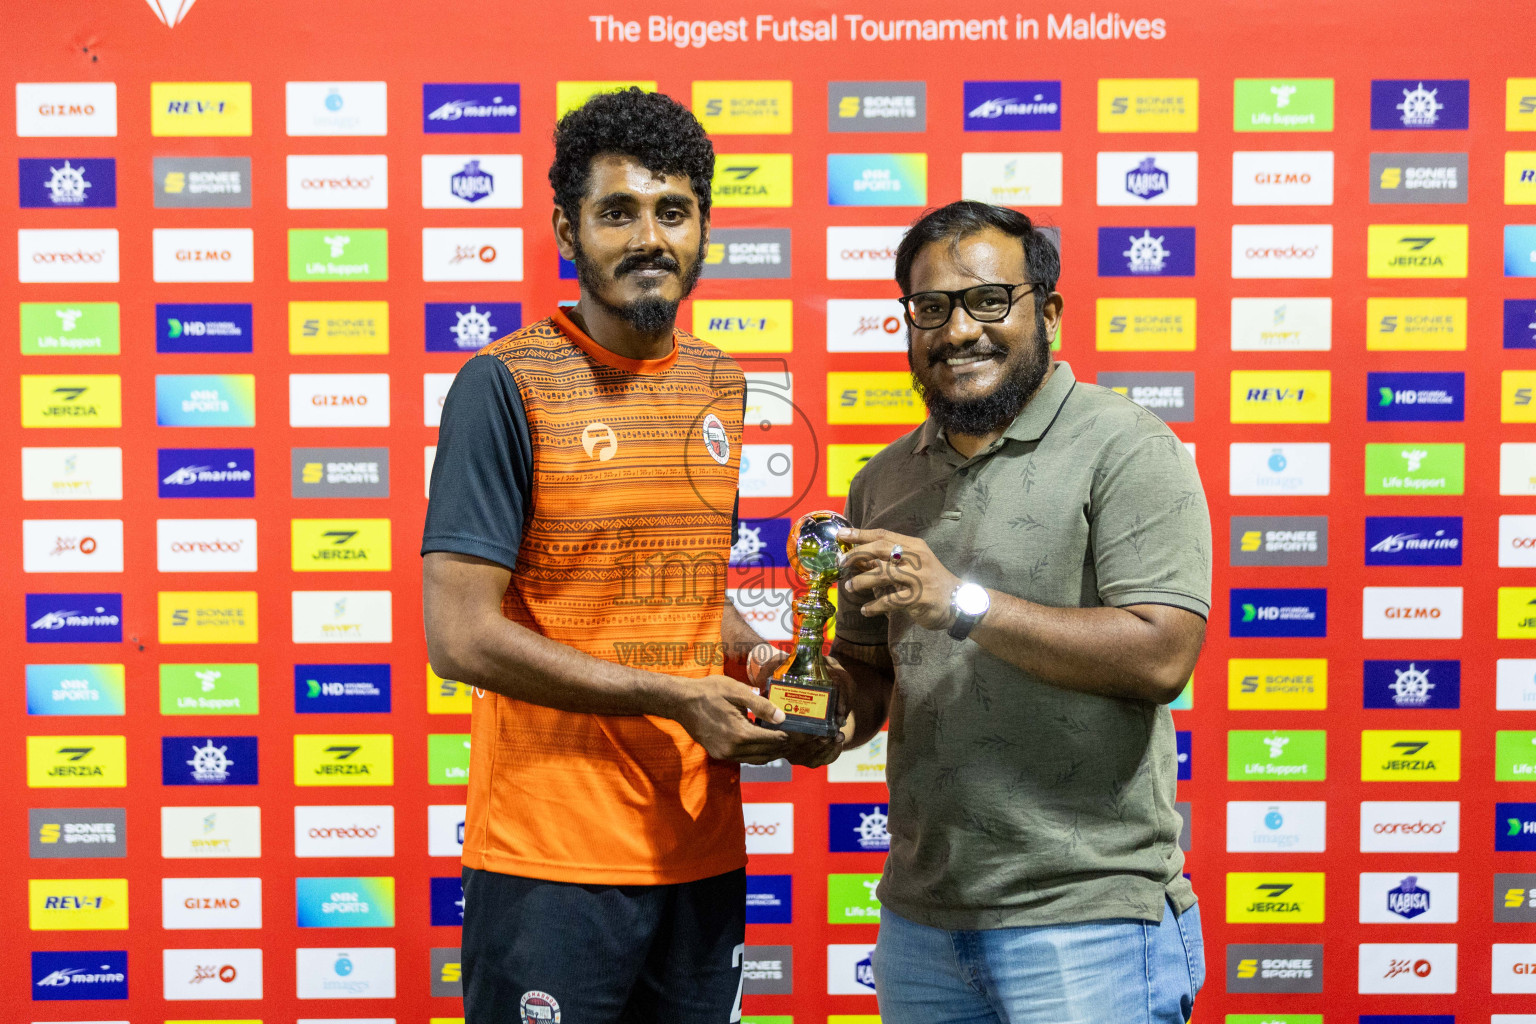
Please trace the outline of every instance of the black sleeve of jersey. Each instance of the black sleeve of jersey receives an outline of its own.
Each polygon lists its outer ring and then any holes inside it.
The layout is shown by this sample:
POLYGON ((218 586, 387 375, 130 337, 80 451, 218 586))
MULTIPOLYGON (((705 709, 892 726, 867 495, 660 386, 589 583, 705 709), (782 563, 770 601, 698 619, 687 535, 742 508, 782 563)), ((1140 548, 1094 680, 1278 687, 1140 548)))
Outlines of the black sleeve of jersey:
POLYGON ((533 458, 531 437, 523 403, 511 371, 494 355, 472 357, 459 371, 446 398, 442 414, 421 553, 448 551, 483 558, 514 569, 532 491, 533 458))

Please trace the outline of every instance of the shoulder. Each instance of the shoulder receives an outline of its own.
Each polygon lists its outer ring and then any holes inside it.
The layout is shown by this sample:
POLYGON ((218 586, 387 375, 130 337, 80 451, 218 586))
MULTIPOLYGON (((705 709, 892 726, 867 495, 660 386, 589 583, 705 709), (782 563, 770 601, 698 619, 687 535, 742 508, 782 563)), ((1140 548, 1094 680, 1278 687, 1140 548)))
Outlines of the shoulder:
POLYGON ((882 484, 901 480, 914 457, 914 448, 925 425, 920 424, 914 429, 892 441, 879 451, 869 457, 853 477, 853 484, 866 495, 880 488, 882 484))
POLYGON ((676 329, 674 333, 678 349, 678 363, 687 363, 704 372, 717 390, 741 387, 745 384, 744 374, 737 362, 720 348, 681 329, 676 329))
POLYGON ((510 368, 518 361, 530 359, 546 359, 576 350, 574 343, 561 331, 552 318, 547 317, 492 342, 477 352, 476 356, 489 356, 499 360, 510 368))
POLYGON ((1063 406, 1061 419, 1056 425, 1074 446, 1085 446, 1097 452, 1104 458, 1117 458, 1144 443, 1156 439, 1163 439, 1162 443, 1179 443, 1173 431, 1157 416, 1125 396, 1108 388, 1076 380, 1072 392, 1063 406))

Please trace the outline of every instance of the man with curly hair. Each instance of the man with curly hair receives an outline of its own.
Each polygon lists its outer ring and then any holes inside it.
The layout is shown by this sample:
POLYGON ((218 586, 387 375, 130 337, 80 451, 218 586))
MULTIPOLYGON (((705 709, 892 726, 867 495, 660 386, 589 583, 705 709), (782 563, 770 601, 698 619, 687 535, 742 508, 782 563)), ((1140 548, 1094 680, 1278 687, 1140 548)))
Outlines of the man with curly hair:
POLYGON ((699 278, 707 245, 714 152, 701 126, 687 109, 666 96, 633 89, 597 96, 559 120, 550 172, 556 245, 579 268, 580 302, 486 347, 461 369, 445 403, 423 542, 425 624, 431 665, 439 675, 475 686, 464 846, 463 986, 468 1024, 651 1021, 717 1023, 739 1020, 744 943, 746 855, 737 762, 824 764, 841 744, 794 739, 758 723, 782 722, 782 713, 743 681, 718 673, 719 653, 745 654, 762 642, 724 598, 725 568, 732 543, 745 395, 744 374, 718 349, 674 328, 678 306, 699 278))

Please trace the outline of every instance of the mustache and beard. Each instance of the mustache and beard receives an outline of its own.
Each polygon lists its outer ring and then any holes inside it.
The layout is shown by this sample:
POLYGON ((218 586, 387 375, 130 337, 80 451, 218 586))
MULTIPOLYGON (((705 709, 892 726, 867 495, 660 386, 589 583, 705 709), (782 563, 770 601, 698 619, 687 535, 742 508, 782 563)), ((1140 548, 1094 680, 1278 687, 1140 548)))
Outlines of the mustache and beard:
POLYGON ((924 367, 917 366, 909 330, 908 359, 915 389, 922 397, 931 416, 947 434, 981 436, 1011 423, 1043 382, 1051 364, 1050 343, 1041 309, 1037 304, 1035 314, 1035 334, 1031 358, 1018 362, 988 394, 968 399, 954 399, 929 384, 935 367, 948 359, 990 354, 1006 362, 1013 347, 986 336, 963 346, 941 344, 929 350, 924 367))
MULTIPOLYGON (((606 311, 626 322, 639 333, 653 334, 672 329, 680 302, 688 296, 696 285, 702 273, 708 238, 702 235, 694 260, 685 275, 677 260, 665 254, 631 254, 620 261, 614 268, 611 279, 606 279, 581 245, 579 235, 573 239, 575 264, 584 295, 606 311), (670 301, 659 295, 647 295, 626 304, 614 304, 603 297, 602 288, 610 280, 616 281, 631 273, 650 269, 661 269, 680 276, 682 286, 679 301, 670 301)), ((662 279, 655 279, 646 283, 645 287, 658 288, 662 279)))

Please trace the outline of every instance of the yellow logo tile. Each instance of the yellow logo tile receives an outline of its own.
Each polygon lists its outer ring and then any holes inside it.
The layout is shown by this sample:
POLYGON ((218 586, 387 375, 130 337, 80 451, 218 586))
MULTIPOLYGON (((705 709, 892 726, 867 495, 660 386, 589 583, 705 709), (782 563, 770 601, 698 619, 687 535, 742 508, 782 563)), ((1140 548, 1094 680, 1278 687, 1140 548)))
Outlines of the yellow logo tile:
POLYGON ((1536 131, 1536 78, 1508 78, 1506 86, 1506 131, 1536 131))
POLYGON ((793 301, 788 299, 748 300, 721 300, 699 299, 692 302, 692 333, 729 353, 788 353, 793 348, 793 301))
POLYGON ((1231 923, 1322 923, 1325 919, 1325 874, 1321 872, 1228 872, 1226 878, 1226 922, 1231 923))
POLYGON ((126 930, 129 926, 128 882, 122 878, 88 878, 84 879, 28 879, 29 929, 35 931, 126 930))
MULTIPOLYGON (((1327 688, 1328 666, 1326 659, 1281 658, 1277 659, 1228 659, 1228 705, 1230 709, 1253 710, 1291 709, 1296 710, 1324 710, 1327 706, 1327 688)), ((1259 539, 1255 533, 1253 546, 1256 550, 1259 539)))
POLYGON ((47 735, 26 737, 26 759, 27 787, 32 788, 120 788, 126 786, 126 743, 124 735, 47 735))
POLYGON ((1293 371, 1232 371, 1230 383, 1230 419, 1232 423, 1326 423, 1330 421, 1331 399, 1331 373, 1325 370, 1297 370, 1293 371))
POLYGON ((1522 370, 1504 370, 1501 376, 1501 423, 1536 423, 1536 371, 1522 370))
POLYGON ((788 207, 792 206, 793 188, 792 155, 787 153, 731 154, 716 154, 715 170, 712 186, 713 206, 723 208, 748 207, 788 207))
POLYGON ((827 377, 827 423, 835 424, 919 424, 926 418, 927 411, 922 398, 913 390, 911 373, 903 371, 869 371, 865 372, 828 372, 827 377))
POLYGON ((1536 639, 1536 587, 1499 587, 1497 602, 1497 637, 1508 639, 1536 639))
POLYGON ((735 134, 790 134, 792 129, 792 83, 787 80, 761 81, 694 81, 692 87, 693 112, 710 135, 735 134))
POLYGON ((885 448, 886 444, 828 444, 827 449, 827 492, 830 497, 846 496, 852 479, 869 459, 885 448))
POLYGON ((1368 224, 1368 261, 1367 272, 1369 278, 1466 278, 1468 271, 1468 226, 1464 224, 1368 224))
POLYGON ((253 591, 160 591, 158 595, 158 638, 162 644, 253 644, 258 642, 257 613, 257 594, 253 591))
POLYGON ((1198 128, 1198 78, 1168 78, 1164 79, 1098 79, 1098 131, 1107 133, 1118 132, 1195 132, 1198 128))
POLYGON ((151 135, 158 137, 250 136, 252 132, 252 95, 250 82, 151 82, 151 135))
POLYGON ((293 739, 294 755, 294 783, 298 786, 388 786, 393 784, 393 736, 389 734, 356 734, 338 735, 296 734, 293 739))
POLYGON ((1460 779, 1460 730, 1363 730, 1361 734, 1361 781, 1395 781, 1400 780, 1455 781, 1460 779))
POLYGON ((622 91, 632 86, 640 88, 642 91, 653 92, 657 90, 657 81, 630 81, 607 80, 603 81, 560 81, 556 82, 557 119, 572 110, 583 105, 591 98, 600 93, 622 91))
POLYGON ((330 302, 296 302, 289 302, 289 351, 293 354, 387 354, 389 350, 389 309, 386 301, 330 302))
POLYGON ((291 519, 291 553, 293 570, 303 572, 388 571, 391 567, 391 521, 386 518, 368 519, 291 519))
POLYGON ((21 379, 21 419, 23 428, 43 427, 116 428, 122 425, 121 377, 113 374, 57 375, 22 375, 21 379))
POLYGON ((1191 298, 1152 299, 1139 298, 1100 298, 1096 300, 1095 349, 1102 351, 1194 351, 1196 347, 1196 300, 1191 298))
POLYGON ((474 689, 469 684, 441 679, 428 664, 426 669, 427 679, 427 710, 429 714, 471 714, 474 689))
POLYGON ((1366 348, 1371 351, 1464 351, 1467 346, 1467 299, 1459 297, 1431 298, 1380 298, 1367 298, 1366 348))

